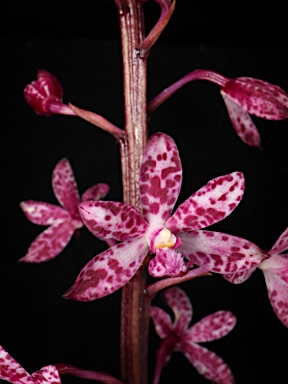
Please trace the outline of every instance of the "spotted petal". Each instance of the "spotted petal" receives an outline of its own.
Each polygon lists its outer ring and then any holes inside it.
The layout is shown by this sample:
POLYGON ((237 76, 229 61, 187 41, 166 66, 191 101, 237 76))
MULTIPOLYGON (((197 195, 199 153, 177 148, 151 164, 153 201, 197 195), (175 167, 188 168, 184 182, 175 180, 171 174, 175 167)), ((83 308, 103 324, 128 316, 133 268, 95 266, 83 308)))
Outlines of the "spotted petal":
POLYGON ((68 211, 73 218, 79 219, 79 214, 78 210, 77 205, 80 201, 80 198, 74 174, 68 159, 64 158, 58 162, 53 171, 52 176, 52 184, 55 195, 60 204, 68 211))
POLYGON ((90 301, 101 298, 114 292, 125 285, 135 274, 143 262, 148 251, 148 246, 146 241, 143 237, 135 239, 129 240, 116 245, 99 254, 89 261, 79 274, 74 285, 64 294, 64 297, 80 301, 90 301))
POLYGON ((61 384, 61 380, 58 371, 55 366, 50 365, 45 367, 44 367, 40 370, 36 372, 34 372, 31 376, 31 378, 35 384, 61 384))
POLYGON ((75 230, 75 226, 74 226, 69 222, 63 222, 51 226, 37 236, 35 240, 31 244, 25 256, 18 260, 24 262, 37 263, 47 261, 53 258, 59 254, 66 246, 70 240, 75 230))
POLYGON ((196 343, 208 342, 211 341, 216 340, 225 336, 233 329, 236 323, 236 318, 231 312, 227 311, 219 311, 210 315, 209 315, 202 319, 197 323, 193 325, 187 330, 186 334, 190 340, 196 343))
POLYGON ((221 384, 234 384, 234 379, 230 369, 226 363, 218 356, 213 352, 199 345, 192 343, 188 343, 184 341, 180 341, 175 349, 182 352, 193 366, 197 369, 197 371, 207 379, 214 383, 221 384))
MULTIPOLYGON (((272 248, 269 252, 271 254, 275 254, 275 253, 279 254, 285 251, 286 250, 288 250, 288 226, 285 231, 281 234, 272 248)), ((283 254, 282 256, 284 256, 283 254)))
POLYGON ((223 277, 228 281, 234 284, 240 284, 246 281, 256 269, 257 268, 256 266, 252 268, 245 271, 232 273, 233 274, 224 274, 223 277))
POLYGON ((288 328, 288 287, 284 284, 282 280, 278 275, 273 272, 269 270, 263 270, 264 275, 268 292, 269 299, 273 309, 275 313, 281 322, 288 328))
POLYGON ((13 384, 29 384, 33 383, 28 372, 18 363, 6 352, 2 346, 0 346, 0 379, 2 379, 7 381, 13 384))
POLYGON ((29 220, 35 224, 42 225, 50 225, 60 223, 69 219, 70 216, 68 212, 61 207, 51 204, 45 202, 41 202, 32 200, 27 200, 20 203, 20 206, 27 218, 29 220))
POLYGON ((237 77, 239 78, 229 80, 222 89, 229 97, 233 101, 239 105, 249 113, 261 118, 272 120, 280 120, 288 118, 288 95, 280 87, 262 80, 249 77, 237 77))
POLYGON ((95 185, 86 190, 81 197, 81 201, 96 200, 100 200, 106 196, 110 189, 109 185, 104 183, 99 183, 95 185))
POLYGON ((222 90, 220 92, 226 105, 229 116, 232 124, 237 134, 244 143, 251 146, 260 147, 260 141, 261 141, 259 132, 254 123, 249 115, 249 113, 229 98, 229 96, 222 90))
POLYGON ((119 202, 111 201, 88 201, 79 204, 79 211, 83 222, 92 233, 97 237, 101 239, 114 239, 120 241, 137 237, 144 235, 148 227, 148 224, 134 207, 119 202))
POLYGON ((177 146, 171 137, 162 133, 156 133, 149 139, 142 162, 139 185, 140 189, 140 196, 143 209, 143 214, 145 218, 149 223, 164 224, 170 215, 178 197, 180 191, 182 179, 182 168, 177 146))
POLYGON ((210 270, 210 271, 222 274, 240 272, 247 270, 259 265, 264 260, 270 256, 261 250, 261 249, 251 242, 242 238, 218 232, 200 230, 198 231, 184 232, 177 235, 182 242, 182 244, 179 249, 185 257, 198 266, 204 266, 210 270))
POLYGON ((150 309, 150 314, 154 324, 155 330, 159 337, 161 338, 165 338, 168 336, 172 329, 172 323, 171 318, 165 311, 160 308, 152 306, 150 309))
POLYGON ((192 306, 190 301, 188 297, 185 292, 181 289, 177 287, 173 287, 164 291, 164 296, 167 303, 173 311, 174 315, 174 328, 173 326, 175 332, 181 332, 187 329, 192 318, 192 306))
POLYGON ((179 206, 175 213, 166 221, 166 226, 171 232, 189 231, 203 228, 222 220, 230 214, 237 206, 241 200, 244 192, 244 178, 242 172, 233 172, 233 173, 217 177, 210 181, 179 206))

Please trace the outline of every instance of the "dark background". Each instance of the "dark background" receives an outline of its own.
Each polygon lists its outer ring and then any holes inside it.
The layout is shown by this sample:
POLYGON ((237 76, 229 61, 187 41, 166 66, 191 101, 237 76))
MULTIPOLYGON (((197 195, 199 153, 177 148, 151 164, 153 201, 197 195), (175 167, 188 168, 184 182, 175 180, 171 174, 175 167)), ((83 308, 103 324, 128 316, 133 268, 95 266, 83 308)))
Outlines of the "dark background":
MULTIPOLYGON (((107 199, 122 200, 118 147, 114 139, 104 132, 76 118, 61 116, 37 116, 24 101, 23 92, 25 85, 35 79, 37 70, 43 68, 56 75, 64 87, 64 101, 100 113, 119 126, 123 123, 120 43, 116 10, 113 1, 96 0, 93 5, 77 2, 62 9, 46 5, 45 10, 26 4, 4 3, 1 16, 1 165, 2 239, 0 292, 1 312, 0 344, 30 373, 50 363, 65 362, 87 369, 107 371, 119 377, 119 329, 120 291, 92 303, 80 303, 62 299, 61 295, 73 284, 81 268, 95 255, 105 249, 105 245, 83 228, 79 239, 73 239, 62 253, 52 261, 37 265, 25 265, 17 262, 25 253, 31 242, 44 228, 32 224, 24 216, 18 205, 22 200, 33 199, 58 204, 51 189, 51 173, 57 162, 64 156, 70 159, 81 193, 93 184, 103 181, 112 185, 107 199)), ((253 118, 261 134, 263 151, 242 144, 233 130, 217 85, 200 81, 185 86, 155 112, 150 121, 149 133, 160 131, 170 134, 178 144, 184 171, 183 187, 179 199, 179 203, 212 178, 236 170, 244 172, 247 189, 242 202, 232 215, 216 225, 213 229, 244 237, 269 250, 287 226, 287 184, 288 162, 287 155, 288 121, 274 122, 253 118)), ((277 2, 266 2, 256 9, 252 2, 233 5, 229 2, 220 2, 217 7, 204 2, 200 4, 178 0, 174 16, 148 58, 148 99, 152 98, 165 87, 194 69, 204 68, 218 71, 229 77, 248 76, 259 78, 279 85, 288 93, 288 60, 285 40, 285 12, 277 2)), ((288 331, 279 321, 270 306, 262 272, 257 270, 248 281, 236 287, 218 276, 196 280, 180 285, 190 295, 194 310, 193 323, 205 316, 221 309, 231 310, 238 318, 237 326, 227 337, 204 345, 218 354, 230 365, 238 384, 285 382, 287 377, 285 346, 288 340, 288 331)), ((163 373, 162 382, 207 383, 180 354, 175 353, 163 373)), ((148 32, 159 15, 159 7, 150 0, 145 5, 148 32)), ((150 375, 153 371, 154 354, 159 340, 151 327, 150 375)), ((64 377, 63 383, 84 383, 84 380, 64 377)), ((159 294, 153 303, 163 306, 164 302, 159 294)))

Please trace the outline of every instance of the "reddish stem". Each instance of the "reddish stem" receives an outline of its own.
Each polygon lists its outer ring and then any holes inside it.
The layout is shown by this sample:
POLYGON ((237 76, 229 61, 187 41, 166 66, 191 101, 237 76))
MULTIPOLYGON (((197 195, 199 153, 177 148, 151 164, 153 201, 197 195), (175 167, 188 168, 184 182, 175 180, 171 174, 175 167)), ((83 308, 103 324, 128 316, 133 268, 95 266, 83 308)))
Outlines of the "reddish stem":
POLYGON ((199 69, 201 70, 196 70, 189 73, 165 89, 150 101, 148 105, 148 112, 152 112, 171 96, 178 90, 185 85, 190 82, 196 80, 206 80, 214 83, 218 85, 222 88, 226 84, 229 79, 217 72, 209 70, 205 70, 199 69))
MULTIPOLYGON (((119 139, 120 148, 123 190, 123 201, 141 211, 138 182, 141 161, 148 137, 147 126, 147 100, 146 96, 147 68, 147 59, 140 57, 138 48, 144 38, 143 5, 137 0, 115 0, 118 11, 120 26, 122 46, 124 101, 124 122, 126 135, 119 139)), ((122 288, 121 321, 121 371, 122 380, 128 384, 146 384, 148 380, 147 363, 150 301, 145 294, 147 268, 140 268, 136 275, 122 288)))

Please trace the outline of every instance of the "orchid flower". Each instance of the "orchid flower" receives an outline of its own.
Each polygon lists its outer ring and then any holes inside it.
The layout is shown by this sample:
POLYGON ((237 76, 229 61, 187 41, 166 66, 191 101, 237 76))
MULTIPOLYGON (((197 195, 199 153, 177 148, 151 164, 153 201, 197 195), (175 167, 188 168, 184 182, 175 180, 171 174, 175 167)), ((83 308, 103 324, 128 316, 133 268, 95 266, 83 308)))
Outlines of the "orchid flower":
POLYGON ((37 80, 33 81, 24 88, 24 96, 27 102, 37 114, 49 116, 53 114, 61 114, 74 115, 74 112, 66 105, 62 103, 63 91, 62 85, 56 77, 52 74, 47 71, 43 70, 39 70, 37 73, 37 80))
POLYGON ((83 227, 83 223, 79 214, 78 207, 79 201, 94 200, 98 200, 106 196, 109 190, 109 186, 103 183, 99 183, 86 190, 80 198, 72 168, 68 160, 64 158, 58 162, 53 171, 52 176, 52 185, 54 193, 61 206, 56 205, 45 202, 31 200, 21 201, 20 206, 28 219, 35 224, 48 226, 31 244, 25 256, 19 260, 25 262, 37 263, 50 260, 56 256, 66 247, 75 231, 83 227))
POLYGON ((231 122, 236 132, 242 141, 250 146, 260 147, 260 136, 258 131, 249 114, 269 120, 282 120, 288 118, 288 96, 286 92, 278 86, 265 81, 249 77, 229 78, 221 74, 214 71, 200 69, 189 73, 182 78, 165 89, 149 102, 148 111, 152 112, 154 110, 183 86, 188 83, 195 80, 206 80, 214 83, 221 87, 220 93, 226 105, 231 122))
POLYGON ((22 366, 18 363, 6 352, 2 346, 0 346, 0 379, 5 380, 13 384, 60 384, 61 382, 58 370, 52 365, 46 366, 30 375, 22 366))
POLYGON ((188 297, 183 290, 177 287, 173 287, 164 291, 164 296, 167 303, 174 313, 174 320, 173 324, 170 317, 165 311, 160 308, 152 306, 150 310, 151 317, 155 326, 155 330, 159 337, 163 339, 156 356, 156 365, 154 375, 153 384, 158 384, 163 366, 170 360, 173 351, 177 351, 182 352, 199 373, 214 383, 221 384, 230 384, 234 383, 234 379, 229 367, 222 359, 213 352, 199 345, 199 343, 207 342, 221 338, 228 334, 234 327, 236 323, 236 318, 231 312, 222 310, 207 316, 189 328, 193 313, 192 306, 188 297))
MULTIPOLYGON (((267 252, 271 257, 265 260, 258 265, 258 268, 263 272, 271 305, 275 313, 281 322, 288 328, 288 254, 283 254, 283 252, 288 250, 288 226, 285 231, 282 233, 273 246, 270 251, 267 252)), ((225 279, 235 284, 241 283, 247 280, 255 270, 257 267, 254 267, 244 272, 239 272, 229 275, 224 275, 225 279)))
POLYGON ((221 274, 241 270, 246 270, 258 264, 268 257, 254 244, 241 238, 216 232, 199 230, 222 220, 230 214, 239 203, 244 192, 244 178, 241 172, 236 172, 213 179, 179 206, 173 215, 169 218, 180 192, 182 176, 182 168, 177 146, 171 137, 163 133, 155 133, 149 140, 142 161, 139 184, 143 216, 131 205, 110 201, 87 201, 79 204, 79 211, 84 223, 91 232, 100 239, 114 239, 121 242, 96 256, 84 267, 78 276, 74 285, 63 296, 81 301, 90 301, 110 294, 122 287, 130 280, 145 261, 148 251, 156 254, 156 261, 152 259, 149 271, 154 277, 173 276, 184 273, 194 263, 221 274), (191 260, 186 264, 180 260, 185 258, 191 260), (166 252, 166 266, 162 263, 166 252))

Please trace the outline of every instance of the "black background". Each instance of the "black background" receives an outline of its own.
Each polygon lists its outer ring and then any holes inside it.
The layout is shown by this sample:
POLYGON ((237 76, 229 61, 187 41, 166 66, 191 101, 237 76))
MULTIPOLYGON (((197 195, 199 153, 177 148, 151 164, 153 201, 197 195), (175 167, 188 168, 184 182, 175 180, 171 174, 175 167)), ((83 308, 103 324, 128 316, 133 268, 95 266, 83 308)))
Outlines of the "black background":
MULTIPOLYGON (((62 8, 50 6, 40 10, 29 4, 17 6, 12 2, 1 7, 1 186, 2 220, 1 285, 0 289, 1 319, 0 344, 31 373, 47 364, 66 362, 87 369, 107 371, 119 377, 119 329, 120 291, 92 303, 81 303, 62 299, 61 295, 72 285, 81 268, 95 255, 105 249, 105 244, 94 237, 84 228, 79 239, 73 239, 62 253, 52 261, 38 265, 25 265, 17 262, 25 253, 32 240, 44 229, 29 222, 19 208, 19 202, 28 198, 58 204, 51 189, 51 173, 57 162, 65 156, 70 160, 81 192, 100 181, 110 183, 111 189, 107 199, 122 201, 121 180, 118 148, 115 140, 106 133, 76 118, 61 116, 37 116, 24 101, 23 92, 25 85, 35 79, 37 70, 43 68, 56 75, 64 87, 64 101, 100 113, 119 126, 123 123, 120 43, 116 10, 113 1, 96 0, 92 5, 78 2, 62 8)), ((178 144, 183 166, 184 178, 179 203, 212 178, 236 170, 244 172, 246 183, 245 195, 240 205, 230 217, 215 225, 213 229, 244 237, 269 250, 287 226, 287 182, 288 164, 287 153, 288 121, 275 122, 254 118, 262 139, 262 151, 243 144, 233 130, 217 85, 199 81, 185 86, 155 112, 150 121, 149 133, 160 131, 170 134, 178 144)), ((285 38, 284 10, 275 2, 262 4, 260 9, 253 8, 253 2, 234 5, 225 2, 212 6, 205 2, 195 4, 178 0, 172 20, 151 52, 148 63, 148 99, 152 98, 165 87, 194 69, 204 68, 218 71, 229 77, 250 76, 278 84, 288 93, 288 62, 285 38)), ((222 309, 231 310, 237 317, 237 326, 227 337, 204 345, 218 354, 230 365, 238 384, 261 383, 284 383, 287 376, 285 348, 288 340, 288 331, 276 317, 270 306, 262 273, 257 270, 248 281, 238 286, 230 284, 219 276, 199 279, 180 285, 190 296, 194 308, 193 323, 212 312, 222 309)), ((162 382, 205 383, 181 354, 175 353, 163 373, 162 382)), ((145 3, 147 32, 159 16, 158 6, 151 1, 145 3)), ((151 327, 150 376, 153 371, 154 352, 159 340, 151 327)), ((84 383, 84 380, 64 377, 63 383, 84 383)), ((160 294, 154 304, 164 305, 160 294)))

